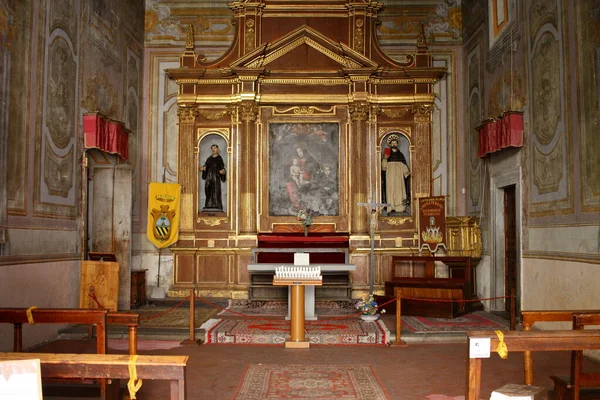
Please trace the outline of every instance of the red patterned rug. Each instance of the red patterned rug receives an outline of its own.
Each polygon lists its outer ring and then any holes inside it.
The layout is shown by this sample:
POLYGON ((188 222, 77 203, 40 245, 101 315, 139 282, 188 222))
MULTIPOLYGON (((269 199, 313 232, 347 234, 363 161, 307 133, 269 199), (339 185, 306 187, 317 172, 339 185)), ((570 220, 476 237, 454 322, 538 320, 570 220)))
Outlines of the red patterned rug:
POLYGON ((509 321, 490 313, 481 311, 463 315, 463 316, 451 319, 443 318, 418 317, 408 316, 402 316, 402 328, 415 333, 426 332, 464 332, 472 330, 509 330, 509 321))
POLYGON ((336 399, 353 400, 386 400, 390 398, 381 386, 370 365, 304 365, 252 364, 248 368, 235 397, 236 400, 266 400, 283 399, 306 400, 332 400, 336 399))
MULTIPOLYGON (((383 321, 365 322, 354 318, 341 320, 307 321, 305 324, 306 338, 311 344, 336 345, 385 345, 389 339, 390 334, 383 321)), ((282 320, 265 321, 261 320, 227 320, 209 320, 203 327, 206 331, 206 343, 231 344, 282 344, 290 338, 290 322, 282 320)))

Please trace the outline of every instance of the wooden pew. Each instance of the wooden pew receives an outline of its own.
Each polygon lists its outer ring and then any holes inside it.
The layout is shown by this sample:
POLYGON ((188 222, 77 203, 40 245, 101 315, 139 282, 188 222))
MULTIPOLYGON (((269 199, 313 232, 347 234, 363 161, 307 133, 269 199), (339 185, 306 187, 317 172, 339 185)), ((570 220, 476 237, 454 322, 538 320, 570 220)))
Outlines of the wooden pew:
MULTIPOLYGON (((534 323, 539 322, 573 322, 573 314, 590 313, 600 313, 600 310, 530 310, 526 311, 521 311, 522 322, 524 331, 530 331, 534 323)), ((527 385, 533 385, 533 364, 531 351, 523 351, 524 365, 524 383, 527 385)))
MULTIPOLYGON (((96 325, 97 334, 96 341, 96 353, 105 355, 107 346, 106 327, 106 321, 107 311, 97 309, 93 310, 79 309, 49 309, 37 308, 30 311, 35 324, 45 323, 62 324, 79 324, 96 325)), ((0 308, 0 323, 12 323, 14 326, 13 351, 18 352, 22 352, 22 325, 29 322, 26 308, 0 308)))
MULTIPOLYGON (((555 331, 548 330, 544 331, 501 331, 504 336, 504 340, 509 352, 538 351, 566 351, 579 350, 600 349, 600 330, 561 330, 555 331)), ((481 358, 469 358, 469 349, 473 340, 484 338, 490 338, 490 352, 497 352, 499 340, 498 337, 494 331, 469 331, 467 334, 467 364, 466 387, 466 400, 479 400, 481 392, 481 358)))
MULTIPOLYGON (((571 353, 571 363, 570 376, 566 377, 560 376, 550 376, 554 383, 555 400, 580 400, 580 388, 600 388, 600 373, 587 373, 583 372, 583 351, 578 350, 571 353)), ((581 330, 588 325, 600 325, 600 314, 587 313, 585 314, 575 314, 573 317, 573 330, 581 330)))
MULTIPOLYGON (((119 379, 130 379, 129 367, 131 356, 127 355, 85 354, 20 353, 0 353, 0 361, 11 360, 40 359, 42 378, 71 378, 98 379, 103 378, 110 381, 110 387, 105 398, 109 400, 118 400, 119 379)), ((185 370, 189 356, 170 356, 138 355, 135 364, 137 379, 157 379, 170 381, 170 400, 184 400, 186 387, 185 376, 185 370)))

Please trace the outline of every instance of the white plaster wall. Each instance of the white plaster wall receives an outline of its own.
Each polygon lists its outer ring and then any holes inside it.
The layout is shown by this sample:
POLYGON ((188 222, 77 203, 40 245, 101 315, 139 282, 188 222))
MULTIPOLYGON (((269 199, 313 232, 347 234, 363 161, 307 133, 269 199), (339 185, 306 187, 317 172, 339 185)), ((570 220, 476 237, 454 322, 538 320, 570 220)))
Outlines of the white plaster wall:
MULTIPOLYGON (((549 310, 554 309, 558 310, 565 309, 600 309, 600 303, 600 264, 596 264, 558 260, 522 258, 522 310, 544 309, 549 310)), ((539 324, 541 329, 570 329, 570 322, 560 327, 555 324, 539 324)))
MULTIPOLYGON (((0 266, 0 304, 4 307, 22 307, 27 308, 33 306, 41 308, 76 308, 79 304, 79 285, 80 261, 64 261, 62 262, 38 263, 0 266)), ((60 328, 65 325, 51 324, 35 325, 23 324, 23 348, 26 349, 54 338, 60 328)), ((13 351, 13 324, 0 324, 0 352, 13 351)))
MULTIPOLYGON (((141 250, 132 258, 132 269, 147 269, 146 273, 147 293, 150 299, 153 287, 157 287, 157 282, 159 255, 159 250, 146 238, 146 234, 134 234, 134 246, 141 250)), ((174 256, 169 248, 160 250, 160 287, 168 291, 173 282, 174 256)))

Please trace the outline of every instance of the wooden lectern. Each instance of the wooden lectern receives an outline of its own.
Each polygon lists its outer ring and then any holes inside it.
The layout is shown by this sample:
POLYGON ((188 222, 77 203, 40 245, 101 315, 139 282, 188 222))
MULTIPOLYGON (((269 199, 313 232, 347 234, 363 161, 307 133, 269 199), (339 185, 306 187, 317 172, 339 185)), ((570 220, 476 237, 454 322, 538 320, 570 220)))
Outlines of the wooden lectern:
POLYGON ((291 291, 290 324, 291 322, 290 333, 290 340, 285 343, 285 348, 310 348, 310 342, 305 339, 305 286, 322 286, 322 277, 320 271, 320 267, 308 267, 304 266, 282 267, 277 267, 275 276, 273 281, 273 285, 290 286, 291 291))

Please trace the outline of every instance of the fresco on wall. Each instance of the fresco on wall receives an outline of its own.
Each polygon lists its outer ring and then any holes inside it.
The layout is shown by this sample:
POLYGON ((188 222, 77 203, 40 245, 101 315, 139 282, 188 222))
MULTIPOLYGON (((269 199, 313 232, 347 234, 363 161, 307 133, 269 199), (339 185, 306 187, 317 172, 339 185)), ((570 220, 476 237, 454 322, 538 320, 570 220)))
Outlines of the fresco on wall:
POLYGON ((527 42, 532 44, 529 53, 529 83, 531 114, 531 155, 532 180, 530 202, 531 206, 530 213, 536 216, 555 215, 571 211, 572 204, 570 160, 571 151, 568 138, 570 131, 564 111, 569 108, 564 68, 565 58, 563 51, 563 33, 561 29, 559 11, 556 2, 542 2, 534 1, 527 9, 528 31, 532 35, 527 42))
POLYGON ((581 164, 582 178, 582 191, 581 196, 584 211, 600 211, 600 133, 598 123, 600 119, 600 90, 598 86, 600 79, 600 2, 593 0, 576 1, 577 13, 577 38, 576 42, 579 47, 577 52, 579 56, 578 63, 579 70, 578 77, 580 87, 586 89, 578 91, 581 106, 579 118, 581 122, 581 155, 579 159, 581 164), (595 62, 590 62, 590 55, 594 56, 595 62))
POLYGON ((269 215, 274 216, 296 216, 299 210, 306 208, 317 211, 319 215, 332 216, 339 216, 339 156, 339 123, 269 123, 269 215))

